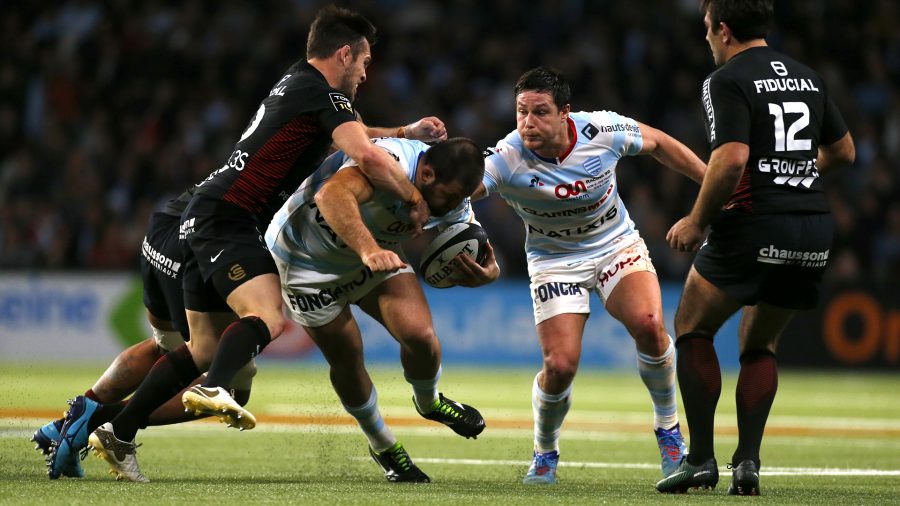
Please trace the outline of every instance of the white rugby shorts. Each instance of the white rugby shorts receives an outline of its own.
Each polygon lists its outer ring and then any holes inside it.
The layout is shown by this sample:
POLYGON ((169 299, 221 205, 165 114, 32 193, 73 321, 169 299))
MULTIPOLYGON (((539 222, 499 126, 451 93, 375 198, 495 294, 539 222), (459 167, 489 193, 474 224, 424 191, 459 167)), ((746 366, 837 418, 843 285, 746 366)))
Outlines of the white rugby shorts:
POLYGON ((289 264, 273 255, 281 279, 282 297, 292 320, 306 327, 321 327, 333 321, 348 304, 357 303, 373 289, 386 280, 399 274, 415 272, 409 265, 397 271, 388 273, 374 273, 361 263, 357 268, 338 273, 325 273, 289 264))
POLYGON ((636 233, 616 240, 622 244, 608 255, 582 261, 573 265, 551 267, 538 272, 531 276, 530 288, 533 302, 535 325, 563 313, 590 313, 589 299, 591 291, 596 291, 604 305, 619 282, 627 275, 636 272, 646 271, 657 274, 643 239, 636 233))

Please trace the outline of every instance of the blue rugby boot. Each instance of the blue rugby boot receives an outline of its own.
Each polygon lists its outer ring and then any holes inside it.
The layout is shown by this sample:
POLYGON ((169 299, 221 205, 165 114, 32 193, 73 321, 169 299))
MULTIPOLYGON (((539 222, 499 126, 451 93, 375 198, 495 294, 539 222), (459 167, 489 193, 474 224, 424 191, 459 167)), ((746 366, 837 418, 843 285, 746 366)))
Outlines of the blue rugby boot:
POLYGON ((667 429, 659 428, 655 430, 661 458, 661 469, 663 477, 667 477, 676 471, 682 459, 687 453, 687 448, 685 444, 683 436, 680 431, 680 424, 676 424, 672 429, 667 429))
MULTIPOLYGON (((35 444, 35 450, 40 451, 48 461, 52 449, 53 442, 58 438, 65 420, 64 418, 50 422, 36 430, 31 439, 35 444)), ((69 465, 62 467, 61 471, 63 476, 78 478, 84 477, 84 473, 79 460, 76 460, 69 465)))
POLYGON ((80 469, 79 453, 88 446, 88 423, 91 417, 101 404, 84 396, 78 396, 74 399, 69 401, 70 407, 66 415, 65 421, 58 436, 51 445, 51 450, 48 460, 48 476, 52 479, 56 479, 65 472, 63 470, 77 465, 80 469))
POLYGON ((556 472, 560 454, 556 451, 542 453, 535 450, 533 456, 532 462, 523 480, 523 484, 538 484, 551 485, 556 483, 556 472))

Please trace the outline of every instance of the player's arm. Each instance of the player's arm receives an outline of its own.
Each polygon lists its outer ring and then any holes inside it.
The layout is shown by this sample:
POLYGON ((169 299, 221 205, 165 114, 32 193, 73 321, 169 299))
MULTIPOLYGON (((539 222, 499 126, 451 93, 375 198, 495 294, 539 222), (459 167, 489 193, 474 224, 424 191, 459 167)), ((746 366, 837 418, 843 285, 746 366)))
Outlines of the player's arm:
POLYGON ((454 269, 449 279, 457 285, 467 287, 478 287, 495 281, 500 276, 500 269, 495 257, 493 249, 489 241, 486 244, 486 254, 481 264, 478 264, 474 259, 467 255, 463 254, 458 255, 450 262, 454 269))
POLYGON ((444 124, 438 117, 425 117, 413 123, 399 127, 377 127, 365 126, 368 137, 372 138, 381 137, 390 137, 405 138, 427 142, 433 142, 442 141, 447 139, 447 132, 444 124))
POLYGON ((855 160, 856 155, 854 143, 849 131, 844 136, 834 143, 819 146, 816 163, 819 172, 823 174, 843 166, 852 164, 855 160))
POLYGON ((707 169, 706 165, 699 158, 695 153, 682 143, 662 131, 638 122, 643 140, 640 154, 649 154, 662 164, 688 177, 698 183, 702 182, 707 169))
POLYGON ((335 128, 332 134, 333 140, 335 145, 358 164, 360 170, 374 188, 392 195, 409 205, 409 218, 415 230, 414 235, 419 235, 430 214, 428 207, 421 194, 409 180, 404 172, 393 158, 382 149, 376 146, 370 141, 363 124, 357 121, 347 121, 335 128))
POLYGON ((406 265, 395 252, 380 248, 371 232, 365 225, 360 212, 359 205, 372 199, 375 189, 357 167, 347 167, 334 174, 319 190, 315 196, 315 202, 324 219, 336 234, 360 257, 364 264, 374 272, 394 271, 406 265))
POLYGON ((669 231, 666 238, 672 248, 681 251, 693 251, 698 248, 704 237, 704 230, 712 221, 734 192, 749 158, 749 145, 738 142, 727 142, 715 148, 711 155, 709 165, 698 196, 691 213, 677 222, 669 231))

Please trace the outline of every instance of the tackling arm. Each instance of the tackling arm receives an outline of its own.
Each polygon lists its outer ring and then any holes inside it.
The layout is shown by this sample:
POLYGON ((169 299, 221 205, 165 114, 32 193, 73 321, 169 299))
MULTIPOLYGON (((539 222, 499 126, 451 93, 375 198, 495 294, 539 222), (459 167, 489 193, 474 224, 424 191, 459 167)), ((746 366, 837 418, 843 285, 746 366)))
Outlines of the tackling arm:
POLYGON ((420 233, 429 216, 429 210, 420 192, 413 186, 395 160, 383 150, 373 145, 366 134, 366 130, 363 124, 357 121, 350 121, 342 124, 334 130, 332 135, 335 145, 357 163, 361 172, 375 188, 392 195, 404 202, 410 207, 409 217, 415 229, 415 236, 420 233))
POLYGON ((695 153, 682 143, 662 131, 638 122, 643 140, 641 154, 649 154, 662 164, 688 177, 698 183, 702 182, 707 169, 706 165, 699 159, 695 153))
POLYGON ((433 142, 447 140, 447 133, 443 122, 438 117, 425 117, 413 123, 399 127, 375 127, 365 126, 367 135, 371 138, 382 137, 392 137, 405 138, 427 142, 433 142))
POLYGON ((378 245, 371 232, 364 223, 360 212, 359 205, 370 200, 374 193, 373 187, 357 167, 349 167, 339 171, 326 182, 315 196, 315 202, 325 220, 332 229, 362 260, 364 264, 376 272, 397 270, 405 265, 394 252, 383 249, 378 245))

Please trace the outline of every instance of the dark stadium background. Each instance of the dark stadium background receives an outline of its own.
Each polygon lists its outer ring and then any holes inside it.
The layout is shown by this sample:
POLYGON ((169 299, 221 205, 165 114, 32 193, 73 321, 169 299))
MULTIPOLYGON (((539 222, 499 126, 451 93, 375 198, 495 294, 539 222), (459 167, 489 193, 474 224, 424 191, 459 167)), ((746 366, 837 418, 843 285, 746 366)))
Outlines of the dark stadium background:
MULTIPOLYGON (((134 271, 146 223, 150 212, 221 165, 261 100, 289 65, 304 56, 307 28, 321 2, 299 0, 241 2, 189 1, 98 2, 76 0, 60 2, 4 2, 0 35, 0 270, 134 271)), ((402 125, 428 114, 443 118, 451 135, 465 135, 488 147, 515 128, 512 85, 524 70, 543 63, 558 67, 572 80, 574 110, 611 109, 666 131, 708 159, 699 98, 701 81, 713 68, 696 0, 646 1, 564 0, 558 1, 386 0, 340 2, 367 14, 381 31, 368 76, 356 105, 369 125, 402 125)), ((900 4, 890 0, 778 0, 777 25, 768 42, 821 72, 856 141, 856 165, 825 180, 838 229, 821 309, 800 317, 794 325, 819 342, 815 347, 801 339, 782 346, 781 353, 795 364, 896 366, 900 361, 900 185, 898 179, 900 144, 900 4), (827 344, 835 331, 844 344, 827 344)), ((661 280, 682 283, 692 257, 668 249, 663 238, 670 225, 690 209, 697 186, 645 156, 621 162, 618 173, 623 198, 649 246, 661 280)), ((522 223, 500 200, 492 199, 477 205, 478 216, 489 231, 506 277, 525 276, 522 223)))

